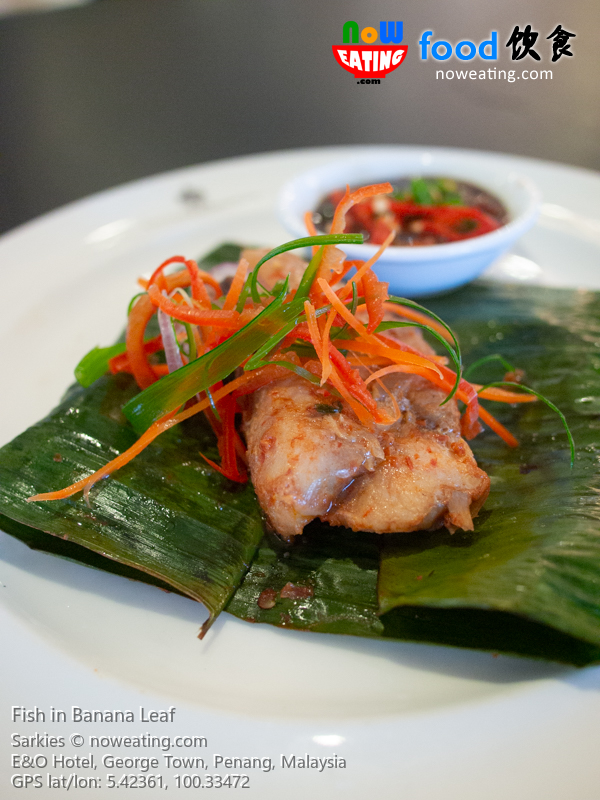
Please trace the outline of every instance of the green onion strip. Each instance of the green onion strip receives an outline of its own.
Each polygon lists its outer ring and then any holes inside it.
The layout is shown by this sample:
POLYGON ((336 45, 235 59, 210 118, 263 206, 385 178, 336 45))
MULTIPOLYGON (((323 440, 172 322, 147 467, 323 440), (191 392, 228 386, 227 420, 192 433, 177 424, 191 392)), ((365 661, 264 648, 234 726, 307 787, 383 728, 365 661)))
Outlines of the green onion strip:
MULTIPOLYGON (((259 268, 267 261, 276 256, 288 251, 316 245, 363 244, 363 234, 327 234, 325 235, 304 237, 284 244, 275 248, 265 255, 256 265, 251 275, 251 281, 250 288, 252 297, 255 303, 261 302, 257 287, 259 268)), ((305 283, 306 273, 298 289, 297 295, 305 293, 307 297, 310 284, 307 289, 305 283)))
POLYGON ((483 357, 477 360, 467 368, 464 374, 465 379, 477 369, 487 363, 499 361, 507 372, 515 372, 516 368, 502 356, 499 354, 492 354, 483 357))
MULTIPOLYGON (((443 405, 453 398, 459 387, 460 382, 463 377, 462 372, 462 357, 459 343, 452 329, 438 316, 433 312, 418 304, 410 300, 391 295, 389 298, 389 302, 419 311, 435 320, 444 327, 451 337, 454 345, 453 352, 448 347, 448 343, 438 334, 430 328, 419 323, 412 322, 406 324, 415 327, 421 327, 429 332, 447 348, 456 370, 456 379, 453 388, 441 405, 443 405)), ((401 310, 397 313, 401 314, 401 310)))
POLYGON ((540 393, 520 383, 505 381, 500 381, 487 384, 478 390, 478 395, 488 388, 508 386, 520 389, 527 393, 534 395, 543 402, 553 411, 558 415, 565 429, 569 443, 570 449, 570 465, 573 469, 575 457, 575 447, 573 437, 563 412, 547 398, 540 393))

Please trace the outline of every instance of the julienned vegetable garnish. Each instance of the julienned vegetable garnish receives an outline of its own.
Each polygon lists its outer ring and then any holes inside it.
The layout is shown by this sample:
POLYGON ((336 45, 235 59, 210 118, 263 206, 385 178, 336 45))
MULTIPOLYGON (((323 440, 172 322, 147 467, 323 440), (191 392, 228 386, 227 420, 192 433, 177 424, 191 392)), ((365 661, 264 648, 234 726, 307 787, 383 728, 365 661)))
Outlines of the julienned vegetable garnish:
MULTIPOLYGON (((124 406, 124 413, 141 436, 135 444, 97 471, 61 490, 34 495, 31 501, 64 499, 82 490, 87 501, 91 487, 129 462, 164 431, 199 413, 205 413, 217 437, 220 464, 206 460, 231 481, 244 482, 248 479, 246 447, 235 423, 242 399, 291 375, 316 392, 314 409, 343 409, 367 431, 396 425, 402 412, 396 399, 381 379, 394 374, 419 376, 444 393, 438 401, 442 406, 454 397, 465 404, 459 431, 470 440, 481 430, 480 419, 513 448, 519 441, 478 402, 482 399, 512 404, 534 401, 542 395, 513 382, 509 391, 497 383, 482 387, 468 382, 462 375, 461 353, 455 336, 439 318, 416 303, 387 295, 387 285, 378 280, 371 266, 395 235, 392 230, 375 257, 366 263, 347 260, 335 244, 360 243, 361 236, 342 233, 346 212, 357 202, 391 190, 390 184, 379 184, 344 194, 335 213, 329 235, 307 237, 278 247, 259 259, 253 270, 243 257, 225 295, 215 278, 181 255, 164 261, 147 281, 139 280, 145 291, 134 298, 129 310, 126 343, 87 354, 75 372, 82 385, 89 385, 108 367, 112 373, 130 372, 143 391, 124 406), (312 244, 314 255, 296 286, 291 286, 289 277, 267 288, 260 279, 260 268, 276 256, 312 244), (446 366, 447 358, 423 351, 389 334, 407 327, 426 331, 445 348, 454 370, 446 366), (161 335, 146 339, 146 327, 156 313, 161 335), (345 284, 341 281, 353 267, 356 271, 345 284), (150 357, 163 352, 164 364, 150 357), (396 318, 384 320, 386 312, 393 312, 396 318)), ((420 526, 429 527, 447 519, 437 516, 420 526)), ((300 531, 290 527, 289 536, 300 531)))

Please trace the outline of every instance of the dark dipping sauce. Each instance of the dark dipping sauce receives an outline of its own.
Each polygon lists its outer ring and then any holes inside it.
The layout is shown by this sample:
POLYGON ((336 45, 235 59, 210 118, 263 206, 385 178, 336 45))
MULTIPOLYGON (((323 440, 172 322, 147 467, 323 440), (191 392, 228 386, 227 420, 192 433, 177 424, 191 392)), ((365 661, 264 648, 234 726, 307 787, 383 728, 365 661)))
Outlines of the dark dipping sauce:
MULTIPOLYGON (((393 230, 397 227, 397 234, 391 244, 395 246, 419 246, 441 244, 472 238, 495 230, 508 222, 509 217, 506 209, 499 199, 476 185, 448 178, 428 177, 424 178, 403 178, 390 181, 394 192, 375 196, 356 204, 346 214, 345 233, 363 233, 364 242, 377 245, 382 244, 393 230)), ((341 189, 332 192, 323 199, 313 214, 313 220, 317 230, 327 233, 330 229, 336 207, 346 191, 341 189)))

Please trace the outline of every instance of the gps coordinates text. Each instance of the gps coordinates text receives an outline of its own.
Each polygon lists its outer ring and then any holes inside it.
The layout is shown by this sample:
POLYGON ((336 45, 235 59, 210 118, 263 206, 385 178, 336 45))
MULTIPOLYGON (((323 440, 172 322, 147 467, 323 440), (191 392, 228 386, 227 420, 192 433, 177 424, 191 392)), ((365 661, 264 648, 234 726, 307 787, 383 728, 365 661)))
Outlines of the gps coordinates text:
MULTIPOLYGON (((10 733, 10 786, 18 790, 58 789, 57 798, 72 790, 91 789, 114 789, 169 790, 208 788, 213 789, 249 789, 256 782, 259 793, 261 778, 279 770, 289 774, 307 771, 317 775, 334 770, 346 770, 346 759, 332 752, 274 754, 267 756, 254 752, 215 752, 208 737, 197 731, 169 733, 169 727, 176 725, 176 707, 170 705, 167 709, 101 710, 73 706, 68 710, 51 707, 47 710, 36 707, 11 706, 11 721, 16 729, 10 733)), ((6 796, 6 791, 0 788, 0 797, 6 796)))

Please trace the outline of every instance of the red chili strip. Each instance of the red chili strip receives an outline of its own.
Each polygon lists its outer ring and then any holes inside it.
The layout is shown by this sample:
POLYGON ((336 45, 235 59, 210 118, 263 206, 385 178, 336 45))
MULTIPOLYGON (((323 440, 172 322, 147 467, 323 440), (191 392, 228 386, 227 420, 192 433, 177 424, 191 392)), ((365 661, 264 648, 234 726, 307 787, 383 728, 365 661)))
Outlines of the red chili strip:
MULTIPOLYGON (((131 373, 132 369, 127 352, 124 352, 110 359, 108 363, 110 372, 114 374, 121 372, 131 373)), ((162 337, 159 335, 143 343, 143 352, 147 355, 157 352, 163 349, 162 337)))
POLYGON ((235 427, 235 418, 237 407, 236 398, 229 394, 220 401, 217 406, 221 420, 221 434, 218 439, 218 448, 221 459, 221 466, 213 465, 225 476, 233 481, 241 483, 247 482, 248 478, 246 472, 240 472, 236 451, 236 441, 239 437, 235 427))

